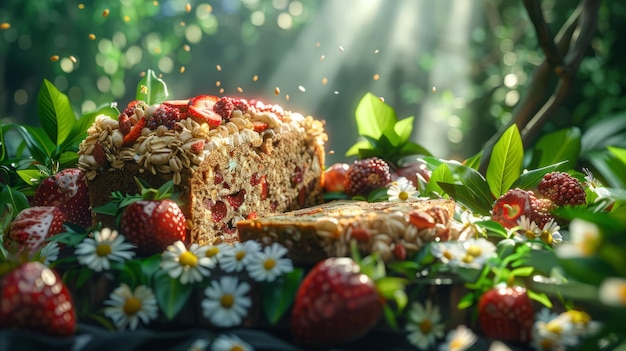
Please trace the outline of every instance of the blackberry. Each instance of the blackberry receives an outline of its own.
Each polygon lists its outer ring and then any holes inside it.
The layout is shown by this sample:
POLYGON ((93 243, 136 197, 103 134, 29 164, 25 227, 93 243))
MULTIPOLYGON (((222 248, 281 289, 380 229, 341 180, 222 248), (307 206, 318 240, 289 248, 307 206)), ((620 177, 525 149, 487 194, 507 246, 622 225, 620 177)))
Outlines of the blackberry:
POLYGON ((492 210, 492 220, 499 223, 506 228, 512 228, 518 225, 518 221, 523 214, 530 219, 532 216, 532 207, 531 192, 519 188, 515 188, 509 190, 495 201, 492 210))
POLYGON ((359 195, 366 196, 373 190, 387 185, 391 180, 389 165, 383 160, 377 157, 374 157, 361 160, 357 160, 349 166, 344 181, 344 190, 347 195, 351 196, 355 196, 359 195))
POLYGON ((584 188, 579 180, 564 172, 553 172, 545 175, 538 185, 538 189, 541 195, 552 200, 557 206, 570 205, 581 205, 586 203, 586 196, 584 188))
POLYGON ((176 122, 180 121, 180 113, 178 109, 163 104, 154 110, 154 111, 147 124, 147 127, 152 130, 156 130, 158 126, 163 125, 170 129, 174 129, 176 122))

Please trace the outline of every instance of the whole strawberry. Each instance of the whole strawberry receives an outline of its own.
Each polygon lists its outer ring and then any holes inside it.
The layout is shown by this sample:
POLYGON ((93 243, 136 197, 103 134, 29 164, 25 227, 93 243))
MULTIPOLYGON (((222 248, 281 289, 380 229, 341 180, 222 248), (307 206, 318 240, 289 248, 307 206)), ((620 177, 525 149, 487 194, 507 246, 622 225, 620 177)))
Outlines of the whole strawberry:
POLYGON ((31 202, 31 206, 54 206, 60 209, 66 216, 67 221, 85 227, 89 227, 92 223, 90 204, 87 186, 85 180, 85 171, 77 168, 66 168, 44 179, 37 188, 31 202))
POLYGON ((383 305, 379 294, 373 281, 366 275, 360 272, 360 267, 353 259, 346 257, 333 257, 320 262, 306 275, 297 292, 291 316, 291 331, 294 338, 297 342, 313 346, 326 346, 344 343, 355 340, 364 335, 376 325, 382 315, 383 305))
POLYGON ((334 163, 324 171, 323 176, 323 183, 324 191, 329 192, 344 192, 344 182, 346 175, 347 171, 349 168, 349 164, 345 163, 334 163))
POLYGON ((163 252, 168 246, 178 240, 185 242, 187 238, 186 223, 186 219, 180 207, 173 201, 169 199, 162 199, 160 200, 139 200, 130 204, 123 210, 120 221, 120 231, 132 244, 136 245, 138 254, 143 255, 150 255, 163 252))
POLYGON ((532 218, 533 211, 531 201, 531 193, 522 189, 516 188, 508 191, 497 199, 493 205, 492 214, 492 219, 507 228, 512 228, 518 225, 518 221, 523 214, 528 218, 532 218))
POLYGON ((570 205, 581 205, 586 203, 586 196, 584 188, 582 184, 579 180, 564 172, 553 172, 545 175, 540 182, 538 186, 538 189, 541 194, 547 198, 551 199, 557 206, 570 205))
POLYGON ((74 334, 76 323, 76 317, 71 296, 68 289, 56 272, 39 262, 26 262, 4 276, 0 284, 0 328, 6 328, 37 331, 53 335, 66 336, 74 334))
POLYGON ((14 254, 20 254, 22 253, 31 254, 36 252, 46 245, 46 239, 52 236, 64 231, 63 224, 66 219, 65 215, 59 208, 52 206, 34 206, 21 211, 10 224, 7 234, 4 237, 4 245, 7 250, 14 254))
POLYGON ((391 181, 390 168, 388 164, 382 159, 376 157, 372 157, 361 160, 357 160, 349 166, 344 179, 344 192, 350 196, 355 196, 359 195, 363 196, 367 196, 372 190, 386 186, 391 181))
POLYGON ((505 341, 525 343, 529 341, 531 337, 531 333, 534 322, 534 312, 532 303, 525 289, 519 286, 496 286, 482 295, 478 307, 478 316, 480 328, 486 337, 505 341))

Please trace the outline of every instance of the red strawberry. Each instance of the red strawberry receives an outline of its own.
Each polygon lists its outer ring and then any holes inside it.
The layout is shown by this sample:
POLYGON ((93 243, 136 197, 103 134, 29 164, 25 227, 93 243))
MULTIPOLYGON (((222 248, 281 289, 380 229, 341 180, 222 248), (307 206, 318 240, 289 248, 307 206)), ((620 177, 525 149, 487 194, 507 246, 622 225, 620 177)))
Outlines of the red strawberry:
POLYGON ((46 239, 63 231, 63 223, 66 219, 66 215, 58 208, 53 206, 35 206, 25 209, 20 212, 10 224, 8 232, 4 237, 5 248, 14 254, 25 253, 31 254, 39 250, 46 245, 46 239))
POLYGON ((54 206, 60 209, 65 215, 69 222, 85 227, 89 227, 92 223, 90 203, 87 186, 85 179, 85 171, 77 168, 66 168, 43 180, 36 190, 31 205, 36 206, 54 206))
POLYGON ((163 104, 173 108, 175 108, 179 111, 181 120, 182 119, 184 119, 188 117, 189 105, 189 99, 185 99, 187 100, 172 100, 164 101, 163 104))
POLYGON ((199 95, 189 100, 189 116, 197 122, 202 124, 203 123, 208 123, 210 127, 215 127, 220 125, 222 121, 222 117, 212 109, 217 101, 219 101, 219 97, 208 95, 199 95))
POLYGON ((236 210, 244 203, 245 199, 246 191, 243 189, 239 191, 239 192, 228 195, 225 196, 225 198, 230 205, 236 210))
POLYGON ((138 108, 145 110, 147 106, 145 102, 140 100, 133 100, 127 104, 127 106, 122 113, 126 114, 129 117, 135 114, 135 109, 138 108))
POLYGON ((533 210, 532 212, 531 197, 532 193, 522 189, 516 188, 508 191, 495 201, 492 211, 492 219, 507 228, 512 228, 518 225, 517 221, 524 215, 528 218, 532 218, 533 210))
POLYGON ((339 344, 355 340, 364 335, 376 325, 382 314, 382 301, 372 280, 360 271, 360 267, 353 259, 346 257, 332 257, 318 263, 307 275, 302 282, 296 295, 291 318, 291 331, 295 340, 306 345, 317 346, 326 346, 339 344))
POLYGON ((121 113, 118 117, 119 129, 121 133, 125 135, 129 133, 130 132, 132 127, 132 123, 129 117, 129 116, 124 113, 121 113))
POLYGON ((349 165, 346 163, 335 163, 325 170, 323 177, 323 187, 326 192, 342 192, 345 190, 344 186, 344 182, 349 165))
POLYGON ((128 134, 124 135, 123 141, 123 145, 130 145, 132 144, 141 136, 143 128, 147 126, 147 120, 144 118, 140 118, 138 121, 132 128, 128 134))
POLYGON ((160 200, 139 200, 130 204, 123 210, 120 222, 120 231, 129 241, 137 246, 137 253, 143 255, 149 255, 163 252, 170 245, 176 241, 180 240, 186 242, 187 237, 186 224, 186 219, 180 207, 173 201, 169 199, 164 199, 160 200))
POLYGON ((67 336, 74 334, 76 323, 76 317, 71 296, 68 289, 55 271, 38 262, 28 262, 21 265, 3 277, 0 286, 1 299, 0 304, 0 328, 7 328, 36 331, 54 335, 67 336))
POLYGON ((222 201, 218 201, 211 206, 210 205, 210 209, 212 213, 212 220, 215 222, 219 222, 225 218, 227 214, 227 208, 226 204, 222 201))
POLYGON ((506 286, 495 287, 483 294, 479 302, 478 309, 479 324, 484 335, 490 338, 514 342, 528 342, 531 337, 531 333, 534 322, 534 312, 532 303, 524 288, 517 286, 512 287, 506 286))
POLYGON ((253 126, 253 130, 259 133, 267 129, 268 127, 269 126, 265 123, 260 121, 252 121, 253 126))

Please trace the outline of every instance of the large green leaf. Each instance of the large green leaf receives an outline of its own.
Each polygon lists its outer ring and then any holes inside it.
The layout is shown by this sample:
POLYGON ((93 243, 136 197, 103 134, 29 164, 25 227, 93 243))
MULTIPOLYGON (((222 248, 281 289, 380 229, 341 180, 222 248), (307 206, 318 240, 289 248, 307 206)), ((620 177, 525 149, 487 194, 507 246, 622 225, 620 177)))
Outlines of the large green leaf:
POLYGON ((59 152, 64 152, 73 148, 77 148, 81 141, 86 137, 88 128, 94 123, 95 119, 98 115, 103 114, 116 119, 119 114, 117 110, 109 104, 105 104, 92 112, 84 114, 75 122, 67 138, 59 148, 59 152))
POLYGON ((432 193, 437 193, 443 195, 445 194, 443 190, 439 185, 438 182, 450 183, 454 183, 455 179, 450 169, 447 164, 443 163, 438 167, 431 173, 430 178, 425 190, 423 191, 423 195, 427 196, 432 193))
MULTIPOLYGON (((568 161, 568 167, 572 168, 575 166, 579 156, 581 147, 581 132, 576 126, 571 128, 563 129, 543 136, 538 140, 533 149, 533 159, 531 162, 531 168, 538 168, 558 163, 564 161, 568 161)), ((557 169, 564 172, 567 169, 557 169)))
POLYGON ((366 93, 357 105, 355 113, 358 134, 362 136, 368 136, 376 139, 380 138, 387 129, 393 129, 397 121, 395 110, 390 106, 382 101, 372 93, 366 93))
POLYGON ((486 174, 487 182, 492 193, 496 198, 500 196, 510 189, 511 186, 520 175, 523 167, 523 146, 520 134, 516 124, 508 128, 494 146, 490 159, 486 174))
POLYGON ((596 151, 590 152, 586 155, 587 159, 602 176, 606 181, 610 187, 618 188, 622 188, 626 187, 626 179, 623 174, 626 174, 626 165, 611 153, 604 151, 596 151))
POLYGON ((275 282, 262 284, 262 302, 263 310, 267 319, 272 326, 278 323, 281 318, 291 305, 295 297, 298 288, 302 279, 303 274, 303 270, 299 268, 295 268, 292 272, 280 277, 275 282))
POLYGON ((607 149, 618 159, 625 165, 626 165, 626 149, 608 146, 607 149))
POLYGON ((603 120, 593 124, 584 133, 581 138, 582 154, 596 150, 603 150, 609 145, 622 147, 626 147, 626 113, 621 113, 621 114, 603 120))
MULTIPOLYGON (((24 194, 12 188, 5 184, 0 192, 0 203, 6 205, 10 205, 12 208, 12 219, 22 210, 26 208, 30 207, 28 200, 24 194)), ((0 211, 4 211, 4 208, 0 208, 0 211)), ((0 232, 1 232, 3 228, 0 228, 0 232)))
POLYGON ((186 303, 190 296, 194 286, 187 284, 183 284, 177 279, 172 279, 166 271, 161 270, 156 273, 154 281, 154 292, 158 303, 165 316, 170 320, 174 318, 186 303))
POLYGON ((136 94, 136 100, 143 100, 149 105, 157 104, 162 102, 166 100, 169 95, 167 87, 165 82, 161 78, 157 77, 156 73, 152 70, 148 70, 144 76, 140 81, 137 87, 136 94))
POLYGON ((439 186, 451 197, 455 200, 463 204, 470 209, 481 215, 489 216, 492 206, 492 202, 485 202, 481 195, 476 192, 475 190, 464 185, 439 182, 439 186))
POLYGON ((562 168, 562 165, 567 164, 567 161, 563 161, 558 163, 547 166, 540 168, 531 170, 527 172, 522 173, 518 179, 512 184, 511 188, 519 188, 529 190, 535 188, 539 183, 545 174, 556 171, 558 169, 562 168))
POLYGON ((396 135, 398 136, 398 140, 394 143, 393 139, 391 143, 395 146, 404 144, 408 142, 411 136, 413 128, 414 118, 412 115, 396 122, 394 126, 394 130, 396 135))
POLYGON ((39 92, 38 97, 37 104, 40 120, 44 130, 50 139, 58 146, 65 141, 74 125, 76 118, 73 111, 67 96, 61 92, 48 80, 44 79, 43 83, 39 92))
POLYGON ((33 127, 28 125, 12 125, 21 136, 32 157, 42 165, 48 165, 55 146, 55 145, 42 128, 33 127))

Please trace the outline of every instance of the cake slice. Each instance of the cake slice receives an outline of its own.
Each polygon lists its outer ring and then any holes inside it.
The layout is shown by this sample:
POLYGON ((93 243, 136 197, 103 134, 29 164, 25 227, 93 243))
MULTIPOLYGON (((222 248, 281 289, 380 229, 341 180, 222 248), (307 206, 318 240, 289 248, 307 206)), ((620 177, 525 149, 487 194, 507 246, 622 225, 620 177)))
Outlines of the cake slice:
POLYGON ((336 201, 269 217, 245 220, 237 223, 239 241, 254 240, 266 245, 277 241, 288 248, 290 258, 298 265, 311 265, 325 258, 335 256, 350 256, 350 241, 354 238, 362 254, 379 253, 383 260, 403 259, 421 249, 426 243, 434 241, 459 240, 465 238, 462 226, 453 219, 456 203, 452 200, 436 199, 438 200, 420 200, 405 202, 371 202, 346 200, 336 201))
MULTIPOLYGON (((188 100, 176 100, 153 106, 133 102, 115 119, 102 115, 97 117, 80 146, 78 167, 85 170, 92 209, 109 202, 112 191, 135 195, 139 190, 134 179, 138 176, 153 187, 157 187, 172 179, 176 189, 180 194, 192 242, 202 244, 221 239, 231 242, 236 240, 236 222, 248 218, 261 217, 320 204, 323 200, 322 178, 324 161, 324 144, 327 138, 322 121, 296 113, 283 110, 280 106, 226 97, 201 96, 188 100)), ((111 217, 94 214, 95 219, 109 225, 114 225, 111 217)))

